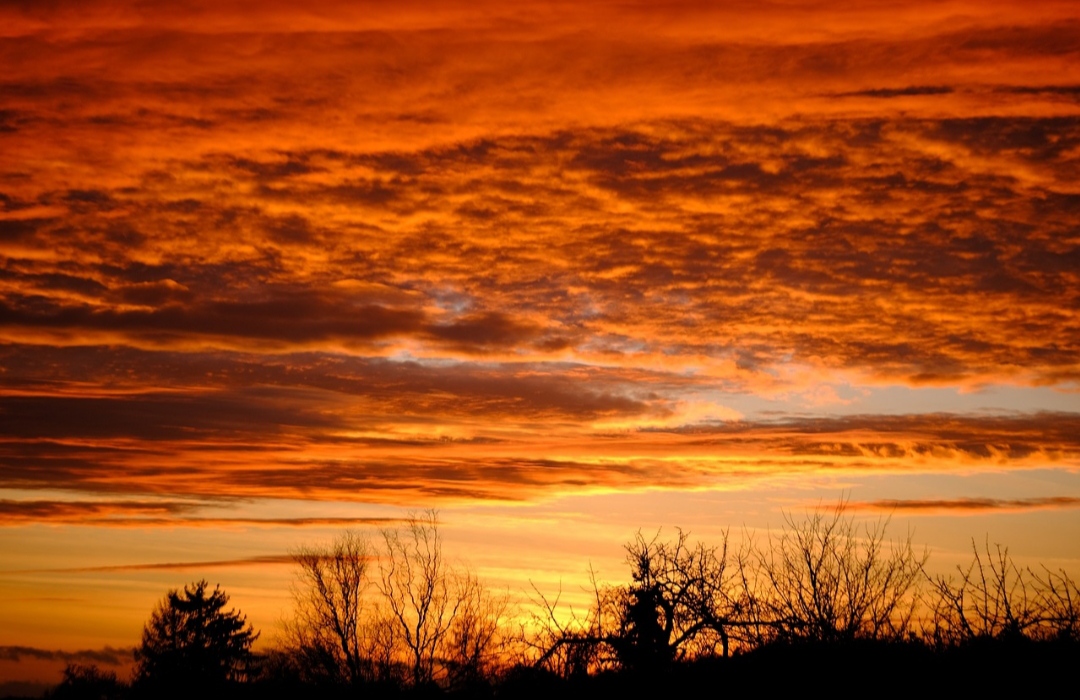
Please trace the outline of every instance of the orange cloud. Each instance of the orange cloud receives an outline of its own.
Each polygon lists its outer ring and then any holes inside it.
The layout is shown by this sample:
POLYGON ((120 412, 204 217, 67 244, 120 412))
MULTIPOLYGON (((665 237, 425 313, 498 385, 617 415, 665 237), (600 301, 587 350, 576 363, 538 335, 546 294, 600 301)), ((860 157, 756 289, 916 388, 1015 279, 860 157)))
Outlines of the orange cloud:
MULTIPOLYGON (((1077 416, 1069 413, 992 417, 932 414, 720 423, 603 432, 567 427, 538 432, 523 425, 487 425, 482 413, 475 424, 461 417, 385 416, 378 425, 349 426, 345 416, 305 423, 302 415, 323 405, 317 401, 307 410, 293 399, 290 412, 280 413, 257 396, 235 397, 219 409, 214 403, 169 405, 125 399, 115 407, 138 420, 116 418, 107 402, 76 409, 61 402, 48 413, 70 415, 72 424, 51 424, 48 429, 68 436, 2 440, 0 454, 8 466, 0 486, 12 489, 64 488, 94 493, 171 494, 202 498, 290 498, 388 503, 460 502, 477 499, 534 500, 562 493, 596 490, 689 489, 749 483, 778 476, 835 472, 852 474, 937 473, 1058 466, 1069 469, 1080 462, 1077 416), (167 426, 186 410, 205 418, 205 424, 187 420, 182 432, 167 426), (97 424, 83 418, 85 410, 100 417, 97 424), (434 432, 453 425, 460 435, 434 432)), ((195 513, 190 506, 170 503, 6 501, 6 520, 138 526, 167 525, 293 525, 337 523, 339 519, 313 515, 279 520, 195 513)), ((13 423, 11 430, 31 434, 31 423, 13 423)))
POLYGON ((852 370, 915 384, 975 384, 1002 379, 1037 384, 1076 381, 1077 366, 1067 313, 1077 282, 1071 241, 1072 152, 1077 136, 1073 120, 992 120, 813 120, 753 128, 710 122, 488 140, 416 152, 384 153, 300 151, 265 159, 205 158, 175 163, 169 180, 148 179, 139 187, 46 193, 18 206, 66 207, 63 218, 12 218, 3 222, 14 253, 4 273, 0 334, 10 342, 61 345, 125 345, 155 350, 330 351, 385 357, 406 352, 421 357, 519 359, 633 367, 696 366, 752 392, 775 380, 773 367, 792 358, 824 370, 852 370), (212 182, 231 182, 237 193, 223 198, 212 182))

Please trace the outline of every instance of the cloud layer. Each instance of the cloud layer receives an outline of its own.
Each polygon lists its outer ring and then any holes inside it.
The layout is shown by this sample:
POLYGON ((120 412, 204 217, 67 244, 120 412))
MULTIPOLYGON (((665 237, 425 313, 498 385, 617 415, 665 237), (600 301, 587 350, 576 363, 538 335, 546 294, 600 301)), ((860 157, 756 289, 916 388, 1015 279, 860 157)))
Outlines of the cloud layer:
MULTIPOLYGON (((3 482, 7 489, 67 488, 98 493, 393 499, 402 497, 529 498, 552 488, 699 484, 716 476, 704 448, 784 470, 803 460, 894 467, 956 457, 1013 464, 1076 463, 1075 415, 947 416, 916 406, 905 419, 812 417, 840 401, 834 387, 939 386, 968 391, 1002 383, 1075 392, 1080 378, 1080 189, 1079 42, 1075 14, 1067 2, 995 8, 966 3, 837 9, 807 2, 778 15, 751 4, 717 8, 682 2, 659 12, 649 3, 463 8, 427 2, 362 13, 345 4, 318 14, 281 5, 183 3, 169 8, 125 3, 5 4, 0 87, 0 346, 3 482), (723 397, 805 398, 787 419, 746 416, 723 397)), ((123 522, 125 516, 23 499, 4 517, 123 522)), ((176 512, 135 512, 138 521, 203 517, 176 512)))

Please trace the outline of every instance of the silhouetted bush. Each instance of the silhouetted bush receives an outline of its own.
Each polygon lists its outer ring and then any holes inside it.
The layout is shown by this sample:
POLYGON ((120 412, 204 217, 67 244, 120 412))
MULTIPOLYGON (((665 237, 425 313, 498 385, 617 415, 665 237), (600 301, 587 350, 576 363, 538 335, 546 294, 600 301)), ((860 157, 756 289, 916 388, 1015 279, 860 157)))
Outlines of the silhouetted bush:
POLYGON ((932 622, 927 637, 940 647, 960 646, 987 642, 1020 643, 1028 640, 1073 643, 1080 641, 1080 590, 1064 571, 1054 572, 1044 569, 1040 573, 1015 565, 1006 548, 997 545, 992 553, 988 541, 981 553, 973 541, 973 560, 966 568, 957 566, 958 578, 940 576, 933 580, 934 597, 932 622))
POLYGON ((68 664, 64 669, 62 681, 49 696, 61 700, 117 700, 125 695, 127 688, 126 684, 122 683, 114 672, 101 670, 95 665, 68 664))

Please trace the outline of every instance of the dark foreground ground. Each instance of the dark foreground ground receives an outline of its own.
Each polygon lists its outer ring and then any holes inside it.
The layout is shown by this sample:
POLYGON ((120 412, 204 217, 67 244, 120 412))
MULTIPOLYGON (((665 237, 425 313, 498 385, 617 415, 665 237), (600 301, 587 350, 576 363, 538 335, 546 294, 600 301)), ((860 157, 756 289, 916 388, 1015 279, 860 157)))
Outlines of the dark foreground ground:
POLYGON ((517 666, 495 678, 483 679, 451 689, 437 687, 415 688, 375 684, 351 687, 306 683, 294 678, 279 678, 215 688, 200 687, 194 682, 189 687, 143 688, 87 680, 54 688, 47 697, 110 700, 153 698, 207 700, 218 697, 245 700, 288 698, 406 698, 420 700, 428 698, 554 700, 625 698, 686 699, 759 696, 818 697, 968 697, 973 694, 1060 697, 1075 697, 1080 684, 1080 642, 1020 642, 1011 644, 998 641, 936 651, 920 643, 857 643, 822 645, 774 645, 741 655, 676 664, 650 670, 608 672, 564 678, 545 670, 517 666))

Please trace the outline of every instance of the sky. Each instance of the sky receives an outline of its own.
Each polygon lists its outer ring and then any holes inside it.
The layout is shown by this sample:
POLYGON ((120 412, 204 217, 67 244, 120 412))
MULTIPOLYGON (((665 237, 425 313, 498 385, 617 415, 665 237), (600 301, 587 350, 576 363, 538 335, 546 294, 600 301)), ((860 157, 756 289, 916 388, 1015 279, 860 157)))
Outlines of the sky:
POLYGON ((513 591, 579 589, 590 565, 615 582, 625 576, 621 546, 637 532, 682 527, 703 539, 780 527, 785 519, 844 501, 854 517, 891 518, 889 528, 931 548, 930 566, 944 572, 969 556, 973 541, 1006 544, 1018 561, 1080 572, 1080 11, 1070 2, 456 2, 288 2, 91 0, 0 0, 0 524, 0 683, 53 681, 70 660, 124 669, 150 611, 167 590, 204 577, 223 586, 270 644, 291 607, 292 553, 350 528, 373 537, 418 509, 438 508, 448 549, 482 576, 513 591))

